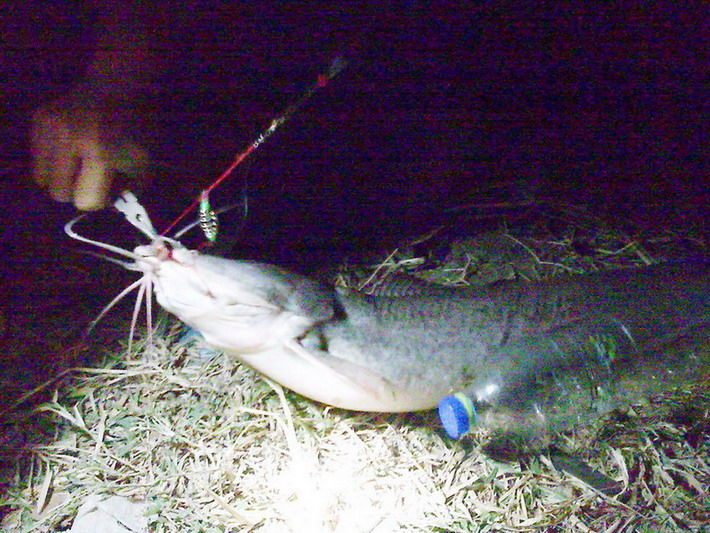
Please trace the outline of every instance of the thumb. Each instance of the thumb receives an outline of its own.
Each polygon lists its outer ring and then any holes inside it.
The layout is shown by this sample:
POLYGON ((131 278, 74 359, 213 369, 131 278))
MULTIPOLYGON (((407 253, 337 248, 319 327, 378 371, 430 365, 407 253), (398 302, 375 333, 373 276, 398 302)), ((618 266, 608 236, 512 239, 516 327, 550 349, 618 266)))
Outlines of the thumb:
POLYGON ((100 209, 105 206, 111 186, 111 174, 108 168, 108 161, 97 131, 87 131, 82 137, 76 140, 76 153, 81 162, 77 173, 74 191, 74 203, 77 209, 86 211, 100 209))

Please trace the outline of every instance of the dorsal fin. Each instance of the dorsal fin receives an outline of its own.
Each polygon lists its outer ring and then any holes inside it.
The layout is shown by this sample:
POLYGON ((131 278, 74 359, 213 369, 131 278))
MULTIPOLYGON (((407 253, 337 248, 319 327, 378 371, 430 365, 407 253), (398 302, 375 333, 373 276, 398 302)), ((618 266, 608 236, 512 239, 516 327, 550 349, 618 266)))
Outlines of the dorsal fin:
POLYGON ((365 289, 363 292, 373 296, 384 297, 400 297, 415 296, 427 294, 433 291, 439 291, 443 289, 455 289, 455 288, 429 282, 413 276, 404 274, 395 274, 383 280, 371 289, 365 289))

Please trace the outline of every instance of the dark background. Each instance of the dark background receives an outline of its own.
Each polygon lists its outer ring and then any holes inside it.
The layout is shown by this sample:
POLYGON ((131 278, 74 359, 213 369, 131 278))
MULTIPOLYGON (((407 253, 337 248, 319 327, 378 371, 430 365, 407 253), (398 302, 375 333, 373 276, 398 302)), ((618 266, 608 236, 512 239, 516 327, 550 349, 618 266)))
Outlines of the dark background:
MULTIPOLYGON (((159 227, 163 227, 293 100, 336 55, 350 61, 347 70, 314 98, 211 197, 218 206, 236 202, 247 179, 250 211, 246 226, 237 237, 228 219, 222 229, 227 238, 238 238, 233 254, 311 270, 364 249, 377 249, 421 232, 432 219, 441 220, 448 208, 479 202, 494 188, 496 201, 572 202, 589 206, 601 213, 633 213, 649 225, 707 215, 706 130, 707 10, 701 2, 502 2, 369 2, 355 3, 259 2, 190 2, 175 10, 164 54, 171 59, 150 103, 149 127, 141 133, 156 159, 155 182, 140 198, 159 227)), ((48 201, 29 181, 28 117, 38 105, 64 93, 87 66, 95 37, 94 8, 69 2, 6 2, 1 9, 0 139, 2 298, 7 324, 4 340, 6 361, 27 371, 27 381, 43 375, 44 361, 72 340, 127 278, 116 267, 74 254, 75 244, 62 234, 62 225, 74 215, 72 207, 48 201)), ((116 214, 94 213, 83 226, 128 249, 139 242, 116 214)))

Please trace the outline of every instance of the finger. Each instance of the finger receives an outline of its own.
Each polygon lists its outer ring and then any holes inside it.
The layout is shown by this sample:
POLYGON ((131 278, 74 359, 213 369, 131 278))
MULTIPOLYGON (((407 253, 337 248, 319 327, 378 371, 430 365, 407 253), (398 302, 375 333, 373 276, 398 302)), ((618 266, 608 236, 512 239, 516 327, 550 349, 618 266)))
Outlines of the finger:
POLYGON ((126 190, 138 190, 148 179, 148 170, 150 157, 147 151, 135 143, 128 141, 120 149, 119 157, 114 157, 109 163, 112 174, 111 193, 126 190))
POLYGON ((54 150, 56 145, 57 133, 53 127, 51 119, 43 110, 39 110, 34 115, 32 120, 31 141, 31 153, 33 161, 32 176, 34 180, 40 187, 45 187, 49 184, 53 167, 52 162, 54 150))
POLYGON ((71 135, 67 127, 65 131, 61 131, 55 140, 55 144, 52 155, 48 162, 53 166, 47 171, 48 179, 49 193, 54 200, 62 202, 70 202, 73 197, 74 179, 79 163, 79 157, 75 139, 71 135))
POLYGON ((61 116, 39 115, 36 123, 36 127, 33 133, 33 152, 34 158, 33 175, 38 184, 48 188, 50 194, 55 200, 63 202, 71 201, 72 195, 73 178, 77 162, 71 130, 65 120, 61 116))
POLYGON ((138 180, 143 179, 147 173, 150 161, 150 155, 146 149, 135 143, 128 141, 122 145, 120 151, 121 157, 115 159, 112 163, 117 171, 129 175, 138 180))
POLYGON ((105 155, 97 133, 93 132, 78 143, 79 155, 81 159, 81 167, 77 176, 74 192, 74 205, 81 210, 96 210, 105 206, 111 184, 111 175, 105 155))

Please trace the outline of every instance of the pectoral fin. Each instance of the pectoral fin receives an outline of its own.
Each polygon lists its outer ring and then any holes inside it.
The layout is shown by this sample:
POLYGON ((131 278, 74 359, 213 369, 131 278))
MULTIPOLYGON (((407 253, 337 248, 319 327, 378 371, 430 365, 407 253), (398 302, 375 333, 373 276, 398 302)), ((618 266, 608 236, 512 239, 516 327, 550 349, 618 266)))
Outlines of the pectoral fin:
POLYGON ((286 348, 308 365, 312 366, 313 378, 317 379, 324 374, 333 374, 353 388, 362 390, 364 394, 370 395, 374 398, 382 396, 394 395, 394 386, 386 379, 375 372, 364 367, 345 360, 339 359, 324 351, 307 350, 299 342, 294 340, 286 344, 286 348))

